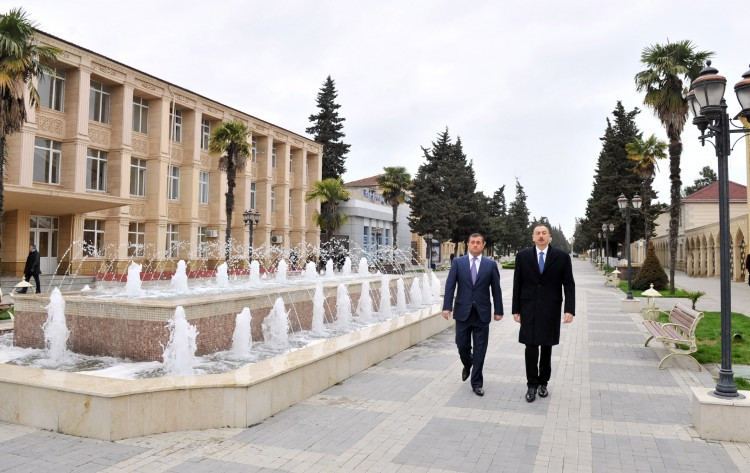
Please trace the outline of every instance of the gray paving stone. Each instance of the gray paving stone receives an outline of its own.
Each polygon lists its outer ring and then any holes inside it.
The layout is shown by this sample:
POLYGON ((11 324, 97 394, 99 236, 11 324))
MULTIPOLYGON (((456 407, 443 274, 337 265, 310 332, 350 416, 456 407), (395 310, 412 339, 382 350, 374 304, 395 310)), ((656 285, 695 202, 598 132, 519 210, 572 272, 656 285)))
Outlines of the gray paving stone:
POLYGON ((442 351, 436 352, 428 347, 420 347, 402 352, 378 364, 380 368, 399 369, 397 368, 416 370, 441 371, 446 369, 458 359, 458 354, 448 353, 442 351))
MULTIPOLYGON (((660 370, 656 363, 652 368, 646 367, 637 367, 612 363, 598 363, 592 362, 590 365, 590 378, 592 382, 596 382, 666 387, 677 386, 676 382, 671 374, 668 370, 660 370)), ((675 389, 675 394, 679 393, 679 389, 675 389)))
POLYGON ((396 373, 390 374, 375 373, 366 371, 326 390, 323 394, 329 396, 337 396, 392 401, 405 401, 411 398, 424 387, 426 383, 425 378, 402 375, 396 373))
POLYGON ((603 331, 626 332, 639 334, 641 333, 636 325, 631 321, 627 321, 627 323, 621 323, 622 321, 608 321, 604 322, 596 321, 589 321, 589 329, 595 331, 603 331))
POLYGON ((525 382, 519 383, 505 383, 489 378, 485 372, 484 388, 486 395, 479 397, 473 393, 468 382, 454 393, 448 401, 445 406, 454 407, 478 409, 496 411, 505 411, 520 412, 545 415, 549 407, 549 398, 545 399, 538 398, 536 402, 530 404, 524 400, 527 388, 525 382))
POLYGON ((592 466, 594 472, 618 471, 612 466, 619 466, 619 471, 643 471, 673 473, 700 473, 711 472, 733 473, 739 471, 721 445, 709 443, 699 440, 687 441, 675 439, 669 439, 602 434, 592 434, 592 466))
POLYGON ((285 470, 264 468, 233 462, 224 461, 207 458, 194 458, 172 468, 166 471, 177 473, 289 473, 285 470))
POLYGON ((433 417, 414 437, 394 459, 395 463, 463 472, 532 472, 541 438, 542 429, 522 426, 511 426, 471 421, 464 421, 433 417))
POLYGON ((620 343, 637 345, 641 345, 646 341, 646 336, 639 333, 617 333, 603 332, 589 331, 589 340, 595 342, 601 342, 620 343))
POLYGON ((632 319, 628 316, 620 313, 588 313, 587 317, 589 321, 606 322, 628 322, 632 323, 632 319))
POLYGON ((604 359, 609 358, 615 360, 649 360, 658 361, 660 359, 656 352, 651 347, 637 346, 616 346, 604 344, 595 345, 589 345, 589 356, 592 358, 600 358, 604 359))
POLYGON ((341 454, 363 437, 388 415, 371 411, 328 406, 298 404, 288 409, 256 426, 249 428, 232 438, 237 441, 261 445, 269 445, 298 450, 337 454, 341 454))
POLYGON ((691 421, 689 399, 677 392, 674 396, 670 395, 638 393, 629 393, 607 390, 601 390, 591 388, 591 414, 592 418, 601 420, 661 424, 668 424, 689 425, 691 421))

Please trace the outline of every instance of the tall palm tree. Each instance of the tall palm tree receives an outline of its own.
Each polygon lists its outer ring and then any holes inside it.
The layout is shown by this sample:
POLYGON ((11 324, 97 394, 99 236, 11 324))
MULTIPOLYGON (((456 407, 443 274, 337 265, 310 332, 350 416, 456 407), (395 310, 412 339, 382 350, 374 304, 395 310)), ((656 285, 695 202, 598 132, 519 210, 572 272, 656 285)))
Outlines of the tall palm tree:
POLYGON ((315 182, 312 190, 306 195, 306 201, 320 199, 321 203, 321 210, 313 213, 313 219, 318 226, 325 232, 327 240, 330 239, 335 232, 346 222, 347 218, 339 209, 340 202, 349 200, 350 194, 344 187, 343 181, 339 178, 327 178, 320 181, 315 182))
POLYGON ((643 207, 645 231, 644 236, 647 249, 650 237, 649 213, 650 201, 650 193, 648 187, 653 178, 658 167, 658 160, 667 158, 666 151, 667 143, 659 139, 653 134, 645 141, 640 137, 625 146, 629 160, 634 161, 634 167, 633 172, 641 178, 641 196, 643 200, 643 207))
MULTIPOLYGON (((6 162, 6 142, 8 136, 20 130, 27 118, 25 91, 29 89, 29 106, 38 107, 39 95, 32 81, 49 69, 46 65, 52 63, 59 53, 58 49, 37 44, 34 39, 35 25, 22 8, 16 8, 0 16, 0 223, 3 219, 4 207, 4 169, 6 162)), ((2 245, 2 225, 0 225, 0 248, 2 245)))
POLYGON ((378 176, 378 183, 383 197, 392 208, 393 250, 397 249, 398 223, 398 206, 406 202, 407 194, 411 187, 412 181, 411 176, 404 167, 384 167, 384 174, 378 176))
POLYGON ((647 68, 635 74, 636 89, 640 92, 645 92, 644 104, 651 108, 666 130, 669 141, 670 175, 671 186, 670 193, 670 218, 669 231, 670 253, 670 291, 674 293, 674 279, 677 251, 677 238, 679 219, 681 182, 680 177, 680 160, 682 149, 681 135, 688 116, 688 106, 685 98, 686 84, 697 77, 704 63, 714 53, 707 51, 697 51, 692 42, 685 40, 672 43, 657 44, 644 48, 641 55, 641 62, 647 68))
POLYGON ((234 192, 237 172, 244 170, 251 149, 248 144, 249 132, 246 126, 241 121, 230 121, 223 123, 213 131, 209 144, 209 151, 222 154, 219 163, 219 169, 226 171, 228 188, 227 188, 225 205, 226 217, 225 248, 225 259, 229 261, 231 246, 231 236, 232 214, 234 207, 234 192))

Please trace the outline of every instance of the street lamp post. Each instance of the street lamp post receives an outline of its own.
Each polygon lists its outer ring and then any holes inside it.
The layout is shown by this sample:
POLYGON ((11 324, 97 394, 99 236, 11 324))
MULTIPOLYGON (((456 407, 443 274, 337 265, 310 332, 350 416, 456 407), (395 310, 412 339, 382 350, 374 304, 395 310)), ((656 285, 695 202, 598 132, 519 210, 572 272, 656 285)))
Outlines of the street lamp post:
POLYGON ((600 271, 603 267, 602 262, 602 234, 603 233, 599 232, 597 234, 599 242, 598 251, 598 264, 600 271))
POLYGON ((424 235, 424 237, 427 245, 428 261, 428 269, 432 269, 432 253, 433 235, 432 233, 428 233, 424 235))
MULTIPOLYGON (((719 371, 719 377, 714 394, 721 397, 734 398, 739 396, 732 369, 731 351, 732 347, 731 324, 731 298, 730 265, 728 175, 728 159, 733 147, 741 138, 750 134, 743 126, 734 124, 727 113, 727 105, 724 95, 726 84, 726 78, 718 74, 718 70, 710 66, 712 61, 708 61, 706 66, 692 83, 686 98, 690 109, 694 116, 693 122, 701 132, 700 139, 702 146, 707 140, 714 146, 718 162, 720 243, 721 353, 721 367, 719 371), (740 134, 740 138, 733 144, 730 139, 732 134, 740 134)), ((741 117, 750 120, 750 69, 742 75, 743 79, 734 86, 736 95, 742 109, 735 119, 741 117)))
POLYGON ((602 226, 602 230, 604 234, 606 250, 605 255, 607 259, 607 266, 608 264, 608 260, 610 255, 609 250, 608 241, 609 243, 609 236, 614 230, 614 225, 610 223, 608 224, 603 222, 602 226))
POLYGON ((627 300, 633 300, 632 287, 632 268, 630 244, 630 230, 631 208, 638 211, 643 203, 641 198, 637 193, 632 199, 630 203, 623 193, 617 198, 617 203, 620 210, 625 219, 626 225, 626 231, 625 248, 628 267, 628 283, 627 300))
POLYGON ((260 212, 255 209, 251 209, 243 211, 243 218, 244 224, 248 226, 249 230, 248 261, 249 263, 252 259, 253 253, 253 232, 254 226, 258 224, 260 219, 260 212))

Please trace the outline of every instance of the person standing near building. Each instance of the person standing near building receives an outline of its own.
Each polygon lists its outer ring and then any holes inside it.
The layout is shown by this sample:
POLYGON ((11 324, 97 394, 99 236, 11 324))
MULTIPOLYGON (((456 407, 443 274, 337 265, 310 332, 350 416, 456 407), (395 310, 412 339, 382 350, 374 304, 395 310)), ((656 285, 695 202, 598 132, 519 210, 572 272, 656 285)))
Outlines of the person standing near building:
MULTIPOLYGON (((28 282, 33 277, 36 284, 36 293, 39 294, 40 292, 40 256, 34 244, 31 244, 29 248, 29 253, 25 264, 24 273, 24 279, 28 282)), ((21 293, 26 293, 28 288, 22 288, 21 293)))

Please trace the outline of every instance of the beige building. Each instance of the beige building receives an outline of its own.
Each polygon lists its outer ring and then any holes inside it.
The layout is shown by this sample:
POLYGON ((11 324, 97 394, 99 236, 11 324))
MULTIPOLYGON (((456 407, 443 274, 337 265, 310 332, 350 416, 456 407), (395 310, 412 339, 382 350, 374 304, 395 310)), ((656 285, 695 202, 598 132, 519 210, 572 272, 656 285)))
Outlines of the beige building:
POLYGON ((38 110, 31 109, 22 131, 9 137, 4 193, 5 211, 2 256, 2 271, 17 274, 22 271, 30 242, 36 243, 41 253, 43 274, 70 272, 89 274, 105 269, 123 272, 129 260, 166 261, 159 269, 169 268, 179 258, 203 263, 211 269, 210 260, 223 259, 221 249, 226 225, 225 210, 226 174, 218 169, 219 156, 207 152, 210 132, 223 121, 240 120, 251 130, 252 155, 244 171, 238 174, 232 228, 235 256, 246 255, 249 230, 243 222, 243 211, 254 208, 260 212, 260 221, 254 232, 254 246, 273 246, 285 249, 319 244, 319 231, 310 218, 319 203, 304 201, 309 187, 322 176, 322 147, 309 139, 55 37, 39 33, 39 41, 62 50, 52 74, 42 77, 37 86, 42 100, 38 110))

